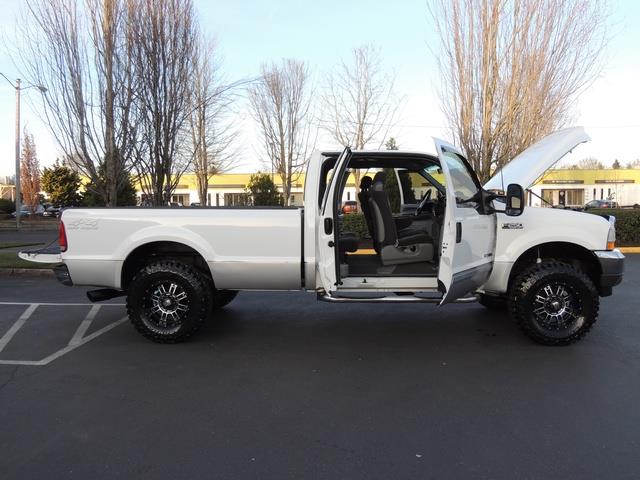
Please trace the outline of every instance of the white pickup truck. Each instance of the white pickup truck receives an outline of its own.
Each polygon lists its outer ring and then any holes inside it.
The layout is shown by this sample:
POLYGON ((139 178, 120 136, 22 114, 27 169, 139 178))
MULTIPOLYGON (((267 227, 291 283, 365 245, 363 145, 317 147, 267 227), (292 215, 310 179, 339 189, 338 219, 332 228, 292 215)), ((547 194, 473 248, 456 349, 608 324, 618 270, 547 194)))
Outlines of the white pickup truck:
POLYGON ((565 345, 579 340, 592 327, 598 316, 599 296, 608 296, 623 277, 624 257, 615 247, 615 219, 578 212, 525 206, 525 190, 573 147, 590 139, 580 126, 555 132, 523 152, 482 187, 463 155, 452 145, 435 140, 437 155, 396 151, 369 151, 316 152, 309 162, 304 187, 304 208, 120 208, 66 209, 60 221, 60 252, 52 255, 41 252, 20 252, 22 259, 63 263, 54 269, 63 284, 104 287, 87 293, 92 302, 126 294, 129 319, 142 334, 157 342, 179 342, 191 336, 215 310, 231 302, 240 290, 304 290, 317 293, 318 299, 333 302, 417 302, 442 304, 477 300, 488 308, 505 308, 527 336, 542 344, 565 345), (359 202, 369 235, 347 232, 341 207, 347 179, 358 169, 361 179, 359 202), (389 199, 390 184, 400 197, 400 207, 393 212, 389 199))

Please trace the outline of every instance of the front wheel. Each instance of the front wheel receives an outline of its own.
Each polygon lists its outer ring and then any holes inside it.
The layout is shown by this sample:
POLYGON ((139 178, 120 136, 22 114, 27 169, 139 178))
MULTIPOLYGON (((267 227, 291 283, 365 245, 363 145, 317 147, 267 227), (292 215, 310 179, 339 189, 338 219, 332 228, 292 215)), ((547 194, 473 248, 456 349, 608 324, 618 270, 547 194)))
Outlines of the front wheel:
POLYGON ((599 304, 598 293, 591 279, 581 270, 570 264, 555 260, 545 260, 527 268, 516 277, 509 291, 508 300, 510 314, 525 334, 536 342, 547 345, 569 345, 581 339, 592 327, 598 318, 599 304))
POLYGON ((213 306, 211 281, 205 274, 188 264, 172 260, 162 260, 146 265, 136 274, 128 288, 127 311, 132 324, 144 336, 158 343, 176 343, 184 341, 192 335, 202 326, 213 306))

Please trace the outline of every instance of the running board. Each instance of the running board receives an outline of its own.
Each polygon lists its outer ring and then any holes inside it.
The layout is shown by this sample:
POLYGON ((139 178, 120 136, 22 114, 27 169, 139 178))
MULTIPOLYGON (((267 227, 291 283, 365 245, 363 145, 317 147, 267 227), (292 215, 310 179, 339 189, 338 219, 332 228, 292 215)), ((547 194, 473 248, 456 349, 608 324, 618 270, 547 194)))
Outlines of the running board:
POLYGON ((126 295, 127 294, 125 291, 106 288, 102 289, 87 291, 86 294, 88 298, 91 302, 99 302, 126 295))
MULTIPOLYGON (((325 293, 318 293, 317 297, 319 301, 334 303, 423 303, 438 304, 442 301, 442 297, 419 297, 414 295, 410 296, 391 296, 369 297, 358 297, 332 296, 325 293)), ((479 299, 475 296, 456 299, 453 303, 473 303, 479 299)))

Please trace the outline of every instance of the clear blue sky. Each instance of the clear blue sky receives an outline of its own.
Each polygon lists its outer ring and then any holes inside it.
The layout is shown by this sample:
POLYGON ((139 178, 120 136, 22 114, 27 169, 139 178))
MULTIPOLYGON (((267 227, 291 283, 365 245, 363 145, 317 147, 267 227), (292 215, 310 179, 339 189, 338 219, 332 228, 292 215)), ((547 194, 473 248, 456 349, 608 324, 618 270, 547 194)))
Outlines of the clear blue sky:
MULTIPOLYGON (((356 46, 369 43, 380 47, 385 65, 396 78, 396 91, 406 99, 399 125, 390 133, 398 138, 401 147, 419 150, 431 150, 430 135, 446 136, 435 88, 439 81, 438 74, 430 47, 435 46, 436 40, 427 10, 427 0, 404 0, 400 2, 352 0, 346 1, 249 1, 195 0, 202 26, 209 33, 217 37, 227 77, 231 80, 258 75, 260 63, 287 57, 302 59, 309 63, 317 81, 356 46)), ((610 28, 613 38, 607 54, 608 65, 603 75, 577 102, 575 110, 575 124, 585 125, 595 141, 577 152, 580 156, 595 155, 610 164, 617 157, 623 162, 640 157, 640 147, 636 141, 640 136, 640 95, 638 85, 640 71, 640 2, 629 0, 615 0, 611 2, 612 14, 610 28)), ((14 90, 0 78, 0 175, 13 173, 14 90)), ((33 131, 42 164, 47 165, 54 161, 57 149, 55 143, 30 107, 28 101, 23 103, 23 122, 33 131)), ((241 153, 244 161, 239 170, 251 170, 257 167, 255 134, 246 113, 241 107, 240 117, 244 118, 241 153)), ((17 11, 21 8, 22 1, 0 0, 2 36, 11 44, 17 11)), ((19 73, 3 51, 0 55, 0 72, 14 79, 19 73)), ((320 138, 321 144, 328 144, 327 139, 320 138)))

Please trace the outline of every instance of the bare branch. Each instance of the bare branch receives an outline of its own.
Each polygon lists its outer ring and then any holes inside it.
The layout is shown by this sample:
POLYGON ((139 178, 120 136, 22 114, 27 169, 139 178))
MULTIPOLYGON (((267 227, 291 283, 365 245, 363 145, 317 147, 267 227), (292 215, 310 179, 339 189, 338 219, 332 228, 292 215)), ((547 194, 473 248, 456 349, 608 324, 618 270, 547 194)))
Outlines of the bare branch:
POLYGON ((258 124, 262 137, 264 152, 271 163, 271 167, 281 178, 285 205, 289 205, 292 185, 298 179, 306 164, 315 139, 312 140, 311 90, 308 70, 304 62, 288 59, 279 64, 263 65, 261 78, 247 90, 254 118, 258 124))
POLYGON ((514 0, 433 0, 431 11, 441 41, 439 63, 442 74, 441 98, 443 109, 457 141, 483 181, 530 145, 552 131, 563 126, 569 119, 575 99, 597 76, 601 69, 601 55, 606 44, 605 23, 607 16, 602 0, 533 0, 522 2, 514 0))

